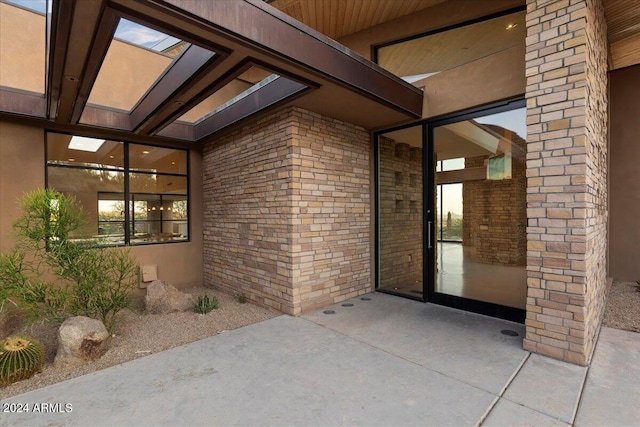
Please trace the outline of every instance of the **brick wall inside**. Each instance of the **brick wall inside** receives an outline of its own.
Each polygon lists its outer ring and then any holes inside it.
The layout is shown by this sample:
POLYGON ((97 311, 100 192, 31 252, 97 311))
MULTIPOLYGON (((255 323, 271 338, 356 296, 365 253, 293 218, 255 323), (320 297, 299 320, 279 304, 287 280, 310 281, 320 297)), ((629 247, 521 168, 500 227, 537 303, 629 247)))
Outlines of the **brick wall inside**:
MULTIPOLYGON (((521 266, 526 264, 526 166, 524 157, 519 150, 512 158, 512 179, 496 180, 480 180, 463 182, 463 246, 475 246, 475 255, 478 262, 490 264, 521 266)), ((526 150, 525 142, 512 131, 496 127, 493 132, 499 132, 516 146, 526 150)), ((465 168, 482 167, 489 156, 465 158, 465 168)))
POLYGON ((379 251, 380 287, 400 290, 407 289, 416 289, 415 282, 422 280, 423 237, 422 218, 422 149, 403 143, 399 143, 390 138, 382 136, 379 139, 378 157, 379 169, 379 236, 380 242, 379 251))
POLYGON ((579 364, 586 364, 591 354, 597 329, 603 312, 606 287, 606 229, 607 207, 606 193, 607 111, 607 59, 606 30, 602 3, 598 0, 527 0, 527 54, 526 52, 528 145, 527 164, 527 186, 528 248, 527 257, 528 289, 525 349, 579 364))
POLYGON ((288 108, 263 117, 204 147, 203 152, 204 187, 204 277, 206 285, 233 293, 243 293, 256 302, 293 315, 371 291, 370 264, 370 227, 369 136, 364 129, 299 109, 288 108))

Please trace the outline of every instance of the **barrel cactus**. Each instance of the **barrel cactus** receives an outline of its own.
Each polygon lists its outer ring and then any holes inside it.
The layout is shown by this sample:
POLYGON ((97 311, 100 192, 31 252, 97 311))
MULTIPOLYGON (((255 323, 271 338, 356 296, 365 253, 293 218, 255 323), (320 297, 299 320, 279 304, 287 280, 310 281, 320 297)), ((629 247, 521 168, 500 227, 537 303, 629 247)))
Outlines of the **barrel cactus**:
POLYGON ((44 350, 42 344, 34 339, 23 337, 10 337, 3 340, 0 345, 0 385, 7 385, 30 377, 35 373, 39 371, 44 361, 44 350))

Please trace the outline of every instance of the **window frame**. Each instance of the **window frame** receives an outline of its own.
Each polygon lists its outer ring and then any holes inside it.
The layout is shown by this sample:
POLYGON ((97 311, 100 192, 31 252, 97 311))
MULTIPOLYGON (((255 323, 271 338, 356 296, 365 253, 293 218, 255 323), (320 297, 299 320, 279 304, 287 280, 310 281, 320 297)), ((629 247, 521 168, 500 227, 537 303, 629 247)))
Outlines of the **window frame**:
MULTIPOLYGON (((109 166, 101 168, 93 166, 61 164, 49 164, 49 135, 54 134, 70 136, 83 136, 91 138, 104 138, 100 136, 90 136, 76 133, 55 131, 44 129, 44 168, 45 188, 50 188, 49 177, 49 167, 82 170, 93 170, 122 172, 124 176, 123 190, 122 194, 124 198, 124 243, 98 244, 103 247, 111 246, 116 247, 133 247, 162 244, 169 244, 190 243, 192 233, 191 210, 192 205, 191 196, 191 150, 187 148, 174 147, 144 142, 134 142, 118 139, 112 139, 107 136, 103 137, 123 144, 124 158, 123 167, 109 166), (186 178, 186 194, 167 194, 175 196, 185 196, 187 205, 187 238, 180 240, 159 240, 131 243, 131 231, 134 218, 131 218, 130 203, 132 194, 142 194, 138 192, 130 192, 130 173, 137 174, 172 176, 186 178), (156 148, 161 148, 185 152, 186 161, 186 173, 153 172, 130 168, 129 148, 131 144, 156 148)), ((97 191, 97 194, 106 193, 114 194, 114 191, 97 191)), ((144 193, 151 195, 163 196, 163 193, 144 193)), ((96 221, 99 221, 99 213, 96 221)))

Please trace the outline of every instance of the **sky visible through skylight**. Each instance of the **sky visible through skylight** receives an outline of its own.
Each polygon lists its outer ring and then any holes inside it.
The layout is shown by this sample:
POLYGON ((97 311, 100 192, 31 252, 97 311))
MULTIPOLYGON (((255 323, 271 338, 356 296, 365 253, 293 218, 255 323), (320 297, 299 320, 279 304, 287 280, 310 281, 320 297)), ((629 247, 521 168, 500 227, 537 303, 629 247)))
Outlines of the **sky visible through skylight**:
POLYGON ((7 3, 14 4, 22 7, 26 9, 34 11, 44 15, 48 10, 50 13, 51 4, 51 0, 47 1, 48 0, 3 0, 7 3))
POLYGON ((163 33, 125 19, 121 19, 116 30, 114 37, 133 44, 139 46, 154 50, 161 51, 179 42, 181 40, 163 33))

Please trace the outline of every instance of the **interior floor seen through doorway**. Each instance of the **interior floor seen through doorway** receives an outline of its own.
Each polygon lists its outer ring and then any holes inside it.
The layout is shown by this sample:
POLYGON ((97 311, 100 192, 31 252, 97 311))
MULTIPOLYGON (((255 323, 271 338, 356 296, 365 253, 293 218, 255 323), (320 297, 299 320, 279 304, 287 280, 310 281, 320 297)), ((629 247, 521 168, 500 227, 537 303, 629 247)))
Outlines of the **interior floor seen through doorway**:
MULTIPOLYGON (((474 248, 466 246, 456 242, 438 242, 437 257, 436 292, 522 309, 526 309, 526 266, 509 266, 480 263, 476 261, 474 248)), ((387 290, 413 297, 421 297, 423 282, 417 279, 388 288, 382 287, 381 290, 387 290)))

